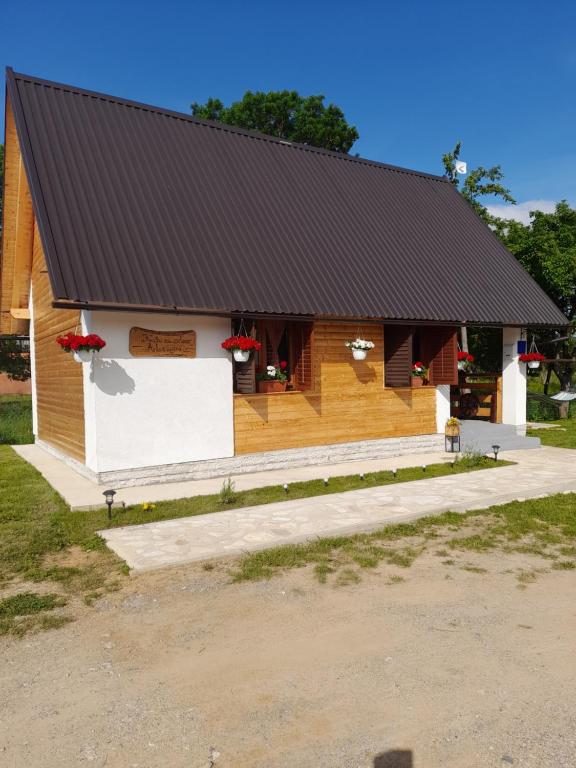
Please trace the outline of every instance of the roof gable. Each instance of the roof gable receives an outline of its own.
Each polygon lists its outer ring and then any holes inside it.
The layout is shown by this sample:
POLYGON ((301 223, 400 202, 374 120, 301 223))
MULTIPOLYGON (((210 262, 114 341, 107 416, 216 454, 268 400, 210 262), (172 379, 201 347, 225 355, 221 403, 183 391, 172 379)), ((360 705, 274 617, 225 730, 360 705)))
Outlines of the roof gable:
POLYGON ((9 72, 8 86, 56 300, 93 305, 141 306, 170 310, 449 322, 477 322, 505 324, 566 324, 566 319, 446 179, 292 143, 171 112, 9 72))

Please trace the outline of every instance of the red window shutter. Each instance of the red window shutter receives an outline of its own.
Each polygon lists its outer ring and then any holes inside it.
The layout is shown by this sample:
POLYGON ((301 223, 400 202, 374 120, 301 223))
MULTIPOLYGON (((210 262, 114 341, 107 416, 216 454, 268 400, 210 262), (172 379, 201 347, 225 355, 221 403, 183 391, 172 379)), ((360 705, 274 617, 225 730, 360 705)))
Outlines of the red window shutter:
POLYGON ((421 329, 422 349, 423 362, 429 367, 430 375, 430 383, 434 385, 441 384, 458 384, 457 359, 457 329, 449 327, 426 327, 421 329))
POLYGON ((411 386, 412 352, 413 329, 409 326, 385 326, 384 338, 385 358, 385 386, 390 387, 406 387, 411 386))
POLYGON ((292 381, 296 389, 308 391, 313 389, 313 323, 307 322, 295 322, 290 324, 289 332, 291 343, 292 356, 291 367, 292 381))

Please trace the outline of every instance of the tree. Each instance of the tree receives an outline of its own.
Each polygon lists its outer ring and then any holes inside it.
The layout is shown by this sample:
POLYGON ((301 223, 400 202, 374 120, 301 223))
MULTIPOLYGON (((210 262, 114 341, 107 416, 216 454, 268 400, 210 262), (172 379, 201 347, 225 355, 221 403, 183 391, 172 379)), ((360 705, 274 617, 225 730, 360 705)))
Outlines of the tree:
POLYGON ((257 92, 247 91, 240 101, 233 102, 227 108, 219 99, 209 98, 205 104, 193 103, 191 107, 194 116, 264 133, 289 141, 298 142, 347 154, 359 136, 357 129, 348 124, 341 109, 333 104, 324 105, 324 95, 316 95, 303 97, 297 91, 285 91, 257 92))
POLYGON ((576 344, 574 335, 576 319, 576 209, 571 208, 566 201, 560 201, 552 214, 539 211, 531 212, 531 223, 527 226, 515 221, 505 221, 506 226, 500 228, 499 235, 508 248, 548 295, 562 310, 572 324, 572 331, 567 335, 551 331, 540 331, 537 336, 537 343, 541 345, 541 351, 549 358, 555 357, 558 362, 549 365, 546 383, 546 393, 552 372, 558 377, 562 390, 569 389, 576 366, 574 355, 576 344))
MULTIPOLYGON (((443 155, 442 160, 447 178, 458 190, 478 214, 493 228, 498 230, 501 220, 490 214, 479 198, 490 195, 500 198, 509 203, 516 203, 510 192, 501 182, 504 177, 500 165, 485 168, 481 166, 467 173, 463 181, 461 175, 456 172, 456 161, 460 158, 461 144, 459 140, 452 151, 443 155)), ((464 325, 461 329, 462 350, 468 351, 468 336, 467 329, 464 325)))
POLYGON ((516 202, 511 193, 501 182, 504 177, 500 164, 489 168, 481 166, 467 173, 463 181, 461 175, 456 172, 455 165, 460 156, 462 142, 458 141, 453 151, 443 155, 442 160, 447 178, 456 187, 475 210, 488 224, 495 225, 499 224, 500 220, 490 214, 479 198, 491 195, 513 204, 516 202))
POLYGON ((29 379, 31 375, 30 366, 30 357, 28 351, 24 351, 19 337, 4 336, 0 338, 0 373, 6 373, 10 379, 21 381, 29 379))

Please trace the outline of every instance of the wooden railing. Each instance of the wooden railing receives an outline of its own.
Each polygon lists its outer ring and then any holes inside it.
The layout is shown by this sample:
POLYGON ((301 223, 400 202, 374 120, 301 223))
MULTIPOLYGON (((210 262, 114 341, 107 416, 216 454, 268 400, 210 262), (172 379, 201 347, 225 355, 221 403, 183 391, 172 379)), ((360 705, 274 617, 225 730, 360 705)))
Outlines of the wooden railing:
POLYGON ((468 374, 460 372, 458 385, 451 386, 451 415, 461 419, 479 418, 488 420, 494 424, 502 421, 502 376, 500 372, 493 372, 473 374, 468 374))

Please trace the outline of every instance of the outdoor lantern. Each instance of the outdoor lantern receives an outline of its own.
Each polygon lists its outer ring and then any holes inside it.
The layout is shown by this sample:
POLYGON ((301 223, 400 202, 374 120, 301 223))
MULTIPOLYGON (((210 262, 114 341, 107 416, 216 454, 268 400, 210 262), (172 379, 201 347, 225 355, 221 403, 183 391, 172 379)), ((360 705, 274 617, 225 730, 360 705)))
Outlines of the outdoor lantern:
POLYGON ((492 449, 494 453, 494 461, 497 461, 498 455, 499 449, 500 451, 500 446, 498 445, 492 445, 492 449))
POLYGON ((323 482, 325 487, 328 486, 329 482, 329 478, 324 478, 323 482))
POLYGON ((286 494, 287 492, 288 494, 288 484, 285 483, 283 486, 283 488, 286 494))
POLYGON ((110 489, 103 492, 108 508, 108 519, 111 520, 112 518, 112 506, 114 502, 114 497, 116 494, 115 490, 110 489))

